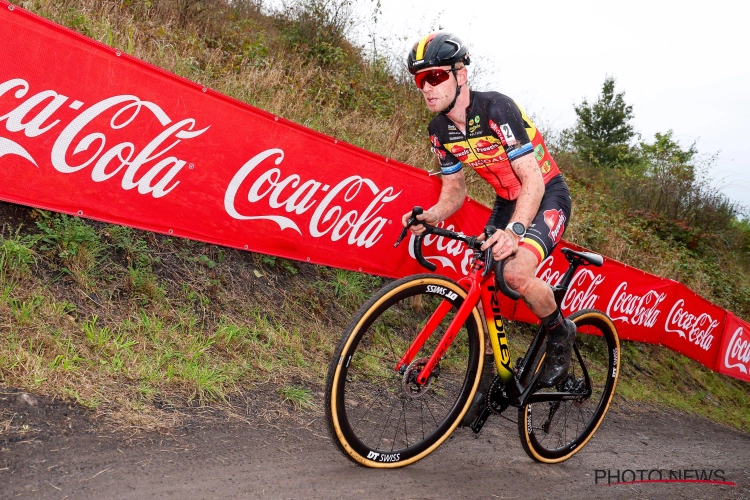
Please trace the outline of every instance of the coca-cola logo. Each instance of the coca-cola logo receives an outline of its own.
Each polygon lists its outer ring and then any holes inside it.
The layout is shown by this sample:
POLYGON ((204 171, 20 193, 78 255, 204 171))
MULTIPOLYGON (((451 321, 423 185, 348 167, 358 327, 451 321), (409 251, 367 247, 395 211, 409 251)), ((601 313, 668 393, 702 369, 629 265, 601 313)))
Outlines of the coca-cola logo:
POLYGON ((490 156, 495 151, 499 149, 499 145, 495 143, 492 143, 486 140, 479 140, 476 144, 476 151, 485 155, 490 156))
POLYGON ((463 160, 470 152, 470 150, 465 148, 462 146, 458 144, 454 145, 450 148, 451 155, 452 154, 459 160, 463 160))
POLYGON ((659 310, 658 306, 666 297, 666 293, 661 293, 651 290, 642 295, 627 293, 628 282, 623 282, 617 287, 610 300, 606 312, 613 321, 622 321, 637 326, 652 328, 655 324, 661 311, 659 310))
MULTIPOLYGON (((471 265, 474 252, 466 246, 463 242, 456 240, 432 234, 433 235, 427 235, 423 238, 422 249, 423 256, 429 261, 433 261, 441 265, 442 267, 449 268, 464 275, 468 275, 471 265), (458 256, 461 256, 460 269, 457 270, 454 262, 458 256)), ((411 234, 409 245, 409 254, 413 259, 417 259, 414 253, 414 242, 415 236, 411 234)), ((440 222, 436 227, 444 227, 448 230, 455 231, 454 225, 445 226, 445 222, 440 222)))
POLYGON ((551 254, 541 262, 537 268, 535 275, 540 279, 544 281, 551 286, 556 286, 561 280, 564 272, 553 270, 554 258, 551 254))
POLYGON ((744 330, 741 325, 733 334, 727 347, 725 353, 724 361, 725 367, 729 369, 734 368, 739 369, 742 373, 747 374, 750 367, 750 339, 744 339, 744 330))
POLYGON ((290 229, 303 233, 293 218, 313 210, 308 227, 310 236, 317 238, 327 236, 334 242, 346 237, 347 244, 371 248, 381 237, 381 231, 388 219, 378 215, 384 205, 396 199, 402 193, 390 186, 380 190, 372 180, 356 175, 345 178, 333 186, 311 179, 303 180, 297 173, 285 176, 278 167, 255 168, 274 157, 273 164, 279 166, 285 157, 282 149, 269 149, 253 157, 240 168, 229 184, 225 193, 224 204, 225 210, 232 218, 240 220, 269 220, 278 224, 281 230, 290 229), (240 188, 249 184, 245 198, 252 208, 263 207, 255 214, 240 213, 237 207, 237 196, 240 188), (355 201, 359 207, 367 203, 367 207, 361 210, 354 208, 347 211, 346 205, 353 205, 355 201), (275 210, 282 211, 289 215, 267 213, 275 210))
MULTIPOLYGON (((138 193, 160 198, 171 192, 181 182, 176 178, 188 161, 167 154, 184 140, 193 139, 210 128, 195 129, 196 120, 188 118, 175 122, 157 105, 132 95, 113 96, 85 108, 83 102, 58 93, 53 90, 46 90, 27 97, 30 87, 27 81, 17 78, 0 84, 0 96, 3 104, 11 103, 14 107, 0 117, 8 133, 22 133, 28 138, 36 138, 62 128, 52 147, 50 159, 52 165, 59 173, 72 174, 90 167, 91 181, 104 182, 120 174, 120 186, 125 190, 137 189, 138 193), (141 147, 127 140, 112 145, 111 135, 122 136, 127 128, 143 130, 145 122, 152 129, 155 118, 161 128, 149 143, 141 147), (62 119, 70 115, 70 111, 82 111, 64 126, 62 119)), ((40 163, 21 144, 6 137, 0 137, 0 155, 18 155, 38 167, 40 163)))
POLYGON ((720 323, 718 320, 714 320, 711 315, 707 313, 703 313, 696 315, 683 308, 685 302, 684 299, 679 299, 672 307, 666 321, 665 330, 671 333, 677 333, 681 338, 685 339, 706 351, 710 349, 714 339, 712 332, 720 323))
POLYGON ((561 238, 564 231, 564 227, 566 220, 566 218, 562 211, 558 209, 552 209, 544 211, 544 219, 550 230, 549 235, 553 242, 557 244, 561 238))
POLYGON ((571 282, 569 289, 561 303, 561 308, 569 310, 570 314, 585 309, 594 308, 599 296, 595 293, 597 288, 606 278, 600 274, 594 274, 590 269, 580 269, 574 276, 571 282))

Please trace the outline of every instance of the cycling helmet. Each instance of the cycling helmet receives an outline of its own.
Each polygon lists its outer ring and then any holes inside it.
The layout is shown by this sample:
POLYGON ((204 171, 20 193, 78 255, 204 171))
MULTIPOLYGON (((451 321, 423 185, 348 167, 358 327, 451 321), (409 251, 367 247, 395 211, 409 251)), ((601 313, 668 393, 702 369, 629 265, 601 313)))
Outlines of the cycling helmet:
POLYGON ((450 33, 440 31, 428 35, 419 40, 414 46, 410 52, 407 59, 408 69, 411 74, 416 74, 419 70, 430 67, 448 65, 452 67, 458 62, 462 62, 466 65, 470 64, 468 49, 458 37, 450 33))

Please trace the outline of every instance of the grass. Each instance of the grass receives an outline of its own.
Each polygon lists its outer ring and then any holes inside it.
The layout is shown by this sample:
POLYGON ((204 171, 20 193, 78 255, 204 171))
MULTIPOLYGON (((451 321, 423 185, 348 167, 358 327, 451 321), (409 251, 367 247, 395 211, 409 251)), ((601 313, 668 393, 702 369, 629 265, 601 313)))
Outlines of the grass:
MULTIPOLYGON (((14 208, 23 221, 3 226, 0 236, 0 384, 75 401, 127 426, 148 427, 176 424, 175 408, 221 404, 252 391, 295 409, 313 408, 335 343, 354 310, 383 283, 380 278, 191 242, 40 211, 14 208)), ((77 1, 27 0, 23 7, 167 70, 268 111, 369 150, 414 165, 429 167, 433 157, 425 145, 424 126, 430 118, 412 84, 389 73, 382 60, 362 61, 357 50, 344 42, 336 45, 315 30, 314 44, 298 51, 304 15, 263 17, 258 3, 237 1, 225 9, 216 4, 199 14, 185 6, 202 2, 81 0, 77 1)), ((750 291, 741 285, 750 281, 746 257, 723 254, 718 244, 712 258, 661 238, 637 218, 623 212, 605 188, 572 161, 558 158, 575 198, 575 214, 565 238, 652 273, 680 281, 744 318, 750 318, 750 291)), ((712 372, 671 351, 640 344, 623 343, 623 373, 617 390, 623 399, 672 406, 750 431, 749 385, 712 372)), ((517 357, 528 341, 529 327, 510 323, 507 330, 513 354, 517 357)), ((494 197, 485 183, 469 172, 467 183, 471 197, 490 205, 494 197)))

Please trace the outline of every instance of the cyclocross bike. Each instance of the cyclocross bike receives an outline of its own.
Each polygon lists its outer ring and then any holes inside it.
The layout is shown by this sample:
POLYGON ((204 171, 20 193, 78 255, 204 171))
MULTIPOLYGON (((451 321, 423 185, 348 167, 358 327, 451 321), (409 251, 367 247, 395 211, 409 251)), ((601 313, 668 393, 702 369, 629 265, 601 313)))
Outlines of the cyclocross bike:
MULTIPOLYGON (((422 224, 428 230, 414 239, 414 254, 420 264, 433 272, 436 266, 425 259, 420 248, 424 235, 433 234, 462 242, 475 251, 471 272, 457 282, 441 275, 416 274, 387 284, 361 307, 346 329, 331 359, 326 384, 326 414, 329 431, 343 455, 367 467, 388 468, 407 466, 428 455, 449 437, 470 407, 481 378, 485 356, 485 334, 489 334, 496 373, 482 410, 470 427, 477 433, 491 413, 501 413, 511 406, 518 408, 518 428, 523 448, 533 460, 554 464, 570 458, 587 443, 602 422, 613 397, 619 371, 619 339, 611 319, 601 311, 586 309, 569 316, 579 331, 574 347, 568 376, 553 388, 537 388, 536 380, 546 349, 544 328, 539 328, 524 356, 513 363, 500 310, 497 289, 516 301, 520 296, 508 287, 503 278, 503 261, 495 263, 490 250, 481 251, 482 240, 417 221, 422 209, 416 206, 396 245, 401 242, 411 225, 422 224)), ((552 288, 559 306, 579 265, 601 266, 604 260, 597 254, 561 249, 570 264, 560 282, 552 288)), ((488 226, 484 236, 489 237, 495 229, 488 226)))

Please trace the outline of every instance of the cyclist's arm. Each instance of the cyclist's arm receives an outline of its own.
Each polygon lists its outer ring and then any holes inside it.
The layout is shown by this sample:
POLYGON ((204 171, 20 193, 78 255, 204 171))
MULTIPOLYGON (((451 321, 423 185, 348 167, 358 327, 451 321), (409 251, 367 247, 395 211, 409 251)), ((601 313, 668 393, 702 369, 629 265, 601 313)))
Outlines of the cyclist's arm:
MULTIPOLYGON (((463 170, 460 170, 453 174, 442 176, 442 185, 439 200, 435 205, 421 215, 417 216, 418 220, 423 220, 429 224, 434 225, 448 218, 462 206, 466 196, 466 184, 463 170)), ((412 232, 417 235, 421 234, 424 230, 424 226, 418 225, 411 228, 412 232)), ((408 218, 412 215, 410 211, 402 217, 402 223, 406 226, 408 218)))
POLYGON ((466 184, 464 172, 461 170, 454 174, 442 176, 442 184, 439 202, 428 210, 437 216, 437 222, 444 221, 459 209, 464 202, 466 195, 466 184))

